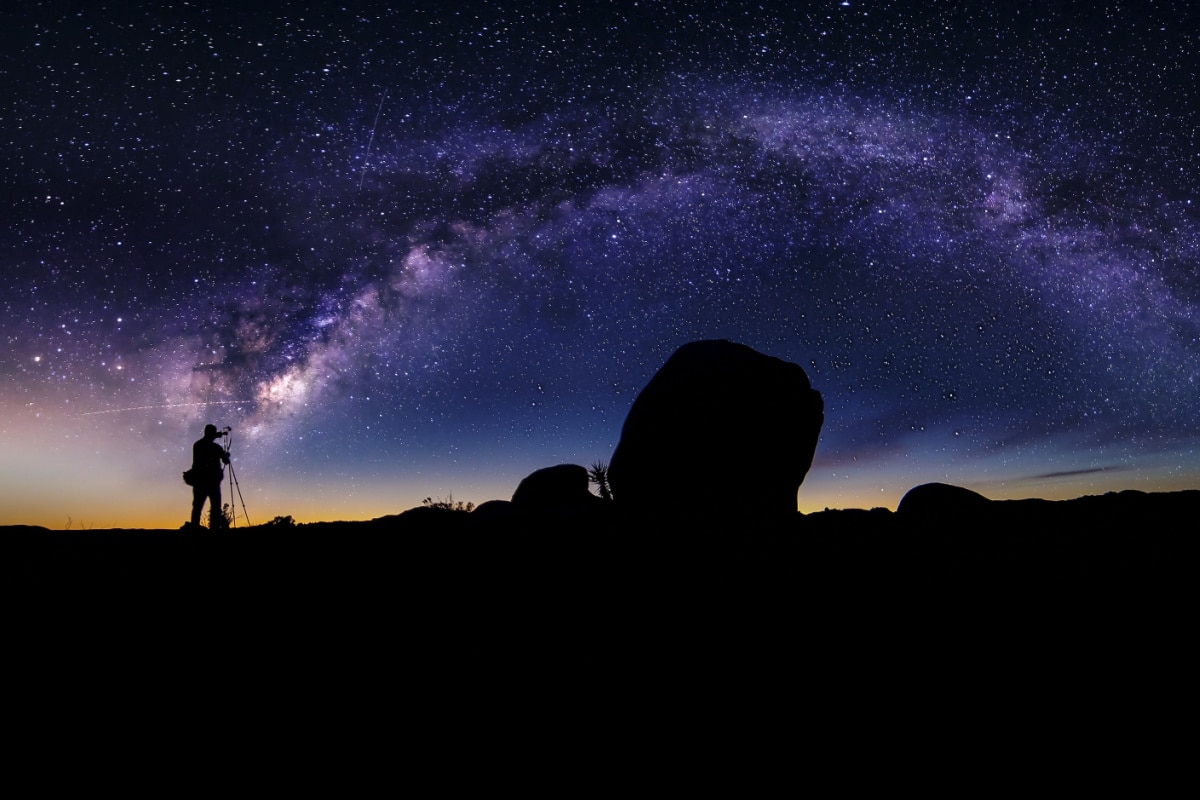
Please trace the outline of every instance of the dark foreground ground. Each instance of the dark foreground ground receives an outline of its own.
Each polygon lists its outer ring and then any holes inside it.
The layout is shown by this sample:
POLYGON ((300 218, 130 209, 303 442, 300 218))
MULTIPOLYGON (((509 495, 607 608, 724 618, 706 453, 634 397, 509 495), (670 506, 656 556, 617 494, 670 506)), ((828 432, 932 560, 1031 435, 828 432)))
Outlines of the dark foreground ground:
MULTIPOLYGON (((526 781, 549 770, 574 786, 656 768, 742 791, 765 769, 779 769, 798 782, 827 770, 839 780, 976 786, 1056 770, 1076 786, 1081 775, 1104 776, 1105 784, 1143 788, 1190 756, 1179 730, 1191 721, 1199 492, 1114 494, 1065 502, 991 502, 940 489, 898 511, 832 511, 776 521, 691 519, 628 520, 612 515, 519 517, 501 506, 492 517, 424 509, 374 521, 255 527, 224 532, 0 530, 6 599, 4 638, 10 702, 29 711, 14 727, 32 747, 64 754, 73 735, 91 749, 134 724, 156 749, 179 753, 178 731, 203 731, 205 763, 250 760, 283 743, 320 765, 345 746, 356 764, 396 764, 399 753, 455 776, 482 753, 495 756, 486 777, 526 781)), ((308 763, 287 769, 308 776, 308 763)))

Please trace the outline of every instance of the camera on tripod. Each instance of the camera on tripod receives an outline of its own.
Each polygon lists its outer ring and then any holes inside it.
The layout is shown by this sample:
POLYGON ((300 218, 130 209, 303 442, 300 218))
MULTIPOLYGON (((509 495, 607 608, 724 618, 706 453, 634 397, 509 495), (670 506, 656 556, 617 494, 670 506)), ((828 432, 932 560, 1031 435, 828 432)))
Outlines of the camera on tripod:
POLYGON ((227 426, 225 428, 221 429, 217 432, 217 437, 228 437, 231 432, 231 427, 227 426))

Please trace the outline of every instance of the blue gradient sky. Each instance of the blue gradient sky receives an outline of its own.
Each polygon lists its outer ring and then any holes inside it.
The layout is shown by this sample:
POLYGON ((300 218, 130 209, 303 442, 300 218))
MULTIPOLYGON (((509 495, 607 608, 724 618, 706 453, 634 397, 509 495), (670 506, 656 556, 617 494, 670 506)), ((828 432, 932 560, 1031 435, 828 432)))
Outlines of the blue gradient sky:
POLYGON ((1124 488, 1167 490, 1200 486, 1200 325, 1197 60, 1200 20, 1183 1, 1114 11, 1070 4, 842 2, 773 5, 677 2, 658 4, 295 4, 256 14, 230 5, 155 3, 104 12, 58 3, 2 11, 4 46, 3 337, 0 359, 0 524, 179 527, 191 499, 179 476, 206 421, 233 427, 235 464, 250 519, 367 519, 418 505, 422 498, 507 499, 523 475, 554 463, 608 460, 633 397, 676 347, 695 338, 729 338, 802 365, 826 399, 827 421, 799 508, 895 506, 909 487, 933 480, 965 485, 992 497, 1070 497, 1124 488))

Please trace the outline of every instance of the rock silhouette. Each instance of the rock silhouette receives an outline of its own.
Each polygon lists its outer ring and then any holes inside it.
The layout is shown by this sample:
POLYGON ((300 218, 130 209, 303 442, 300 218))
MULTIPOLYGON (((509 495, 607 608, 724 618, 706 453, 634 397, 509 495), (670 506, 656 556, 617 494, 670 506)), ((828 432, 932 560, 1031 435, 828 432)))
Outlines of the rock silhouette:
POLYGON ((510 500, 490 500, 479 505, 470 515, 471 521, 477 528, 490 527, 499 529, 560 530, 590 528, 607 521, 611 504, 592 494, 589 490, 590 481, 586 468, 575 464, 561 464, 536 470, 520 481, 510 500))
POLYGON ((727 340, 703 340, 681 346, 656 373, 631 406, 610 465, 610 478, 614 502, 622 514, 646 517, 739 518, 780 518, 796 515, 798 489, 811 465, 824 417, 823 400, 801 367, 727 340))
POLYGON ((591 493, 589 489, 590 481, 586 468, 576 464, 562 464, 536 470, 520 482, 512 497, 510 505, 517 515, 517 519, 523 519, 539 528, 582 526, 589 527, 606 521, 612 504, 591 493))
POLYGON ((985 515, 991 500, 967 488, 941 483, 929 483, 917 486, 909 490, 898 504, 896 513, 908 524, 948 526, 954 524, 967 524, 985 515))
POLYGON ((586 468, 575 464, 562 464, 536 470, 521 480, 512 497, 512 503, 523 510, 531 512, 557 512, 586 510, 596 498, 589 492, 589 480, 586 468))

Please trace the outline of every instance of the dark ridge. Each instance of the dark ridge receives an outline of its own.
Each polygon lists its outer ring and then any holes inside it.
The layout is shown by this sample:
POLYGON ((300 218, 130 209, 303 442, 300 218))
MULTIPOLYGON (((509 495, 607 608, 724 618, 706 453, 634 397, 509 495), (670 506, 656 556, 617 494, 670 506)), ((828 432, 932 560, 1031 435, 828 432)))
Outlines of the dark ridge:
POLYGON ((1131 490, 1057 501, 1039 499, 991 500, 961 487, 927 483, 908 492, 895 512, 883 508, 829 510, 766 518, 750 507, 743 517, 722 517, 711 525, 701 524, 692 512, 677 517, 684 524, 674 525, 669 514, 642 519, 594 496, 584 503, 582 487, 572 487, 581 500, 573 504, 528 507, 527 501, 488 501, 473 511, 420 507, 367 521, 340 521, 260 525, 222 530, 99 529, 58 531, 36 526, 0 526, 0 545, 11 551, 103 552, 131 546, 151 552, 313 548, 334 553, 348 547, 409 548, 449 541, 447 534, 461 534, 467 542, 493 541, 497 535, 534 536, 543 545, 553 540, 585 548, 598 540, 619 548, 646 548, 653 542, 721 541, 723 547, 735 549, 765 540, 801 552, 810 547, 854 547, 852 541, 905 542, 914 545, 931 538, 958 549, 996 540, 1047 547, 1120 541, 1137 550, 1154 541, 1195 539, 1195 521, 1200 515, 1200 490, 1154 493, 1131 490))

